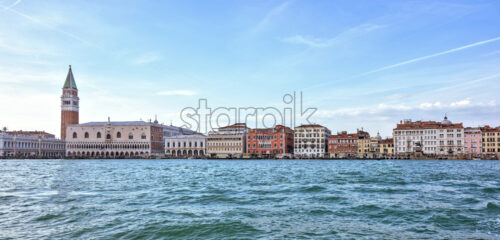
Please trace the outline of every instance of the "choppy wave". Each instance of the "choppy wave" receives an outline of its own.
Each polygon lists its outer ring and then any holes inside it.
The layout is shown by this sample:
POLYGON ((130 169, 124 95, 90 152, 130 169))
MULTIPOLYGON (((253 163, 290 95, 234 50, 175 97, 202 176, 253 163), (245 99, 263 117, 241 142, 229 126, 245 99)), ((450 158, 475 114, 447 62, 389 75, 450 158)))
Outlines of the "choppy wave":
POLYGON ((287 161, 141 160, 66 161, 62 160, 1 160, 0 167, 0 239, 262 239, 325 239, 340 238, 357 239, 361 238, 380 239, 433 239, 437 236, 447 239, 500 239, 500 162, 488 161, 287 161))

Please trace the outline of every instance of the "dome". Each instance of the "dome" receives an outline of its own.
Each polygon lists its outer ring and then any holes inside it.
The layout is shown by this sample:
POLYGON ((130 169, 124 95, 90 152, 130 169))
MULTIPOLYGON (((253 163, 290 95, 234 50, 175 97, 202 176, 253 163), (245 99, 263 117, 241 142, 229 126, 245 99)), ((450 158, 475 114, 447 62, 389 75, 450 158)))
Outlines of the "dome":
POLYGON ((440 123, 445 124, 451 124, 453 123, 449 120, 448 119, 446 115, 445 114, 444 120, 440 123))

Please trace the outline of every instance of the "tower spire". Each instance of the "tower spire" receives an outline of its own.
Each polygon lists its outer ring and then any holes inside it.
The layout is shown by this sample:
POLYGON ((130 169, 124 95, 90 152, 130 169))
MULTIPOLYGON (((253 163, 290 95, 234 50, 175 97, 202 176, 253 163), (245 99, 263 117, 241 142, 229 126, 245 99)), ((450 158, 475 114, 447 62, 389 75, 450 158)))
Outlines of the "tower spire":
POLYGON ((69 65, 69 69, 68 72, 63 88, 66 89, 77 89, 77 87, 72 71, 71 65, 69 65))
POLYGON ((66 131, 67 125, 72 124, 79 124, 79 105, 78 90, 74 78, 72 71, 71 65, 69 65, 69 70, 62 90, 61 103, 61 139, 66 139, 66 131))

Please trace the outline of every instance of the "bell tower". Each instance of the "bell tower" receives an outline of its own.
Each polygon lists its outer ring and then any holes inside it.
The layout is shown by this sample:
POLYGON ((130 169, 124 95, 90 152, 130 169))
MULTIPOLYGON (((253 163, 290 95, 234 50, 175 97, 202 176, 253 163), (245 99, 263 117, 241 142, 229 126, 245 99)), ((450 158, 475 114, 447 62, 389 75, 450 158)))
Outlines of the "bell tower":
POLYGON ((79 103, 78 90, 74 78, 71 67, 69 64, 69 69, 64 85, 62 89, 61 104, 61 139, 64 140, 66 139, 66 128, 68 124, 79 124, 79 103))

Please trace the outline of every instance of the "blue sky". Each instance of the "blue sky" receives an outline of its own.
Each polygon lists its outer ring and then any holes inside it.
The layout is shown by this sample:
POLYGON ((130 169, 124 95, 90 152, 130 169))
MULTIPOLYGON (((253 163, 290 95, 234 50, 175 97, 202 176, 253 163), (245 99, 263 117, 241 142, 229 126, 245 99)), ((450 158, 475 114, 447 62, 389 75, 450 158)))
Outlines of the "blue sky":
POLYGON ((200 98, 206 98, 210 107, 283 107, 282 94, 303 91, 305 106, 319 108, 311 120, 329 127, 332 131, 353 130, 363 127, 374 134, 379 130, 383 136, 390 136, 393 126, 402 119, 425 120, 440 120, 446 112, 452 121, 474 126, 487 124, 500 126, 500 1, 209 1, 58 1, 0 0, 0 125, 13 129, 44 130, 59 134, 61 88, 67 73, 68 64, 72 64, 81 100, 80 121, 122 120, 150 119, 157 113, 160 122, 180 124, 179 112, 185 107, 196 107, 200 98))

